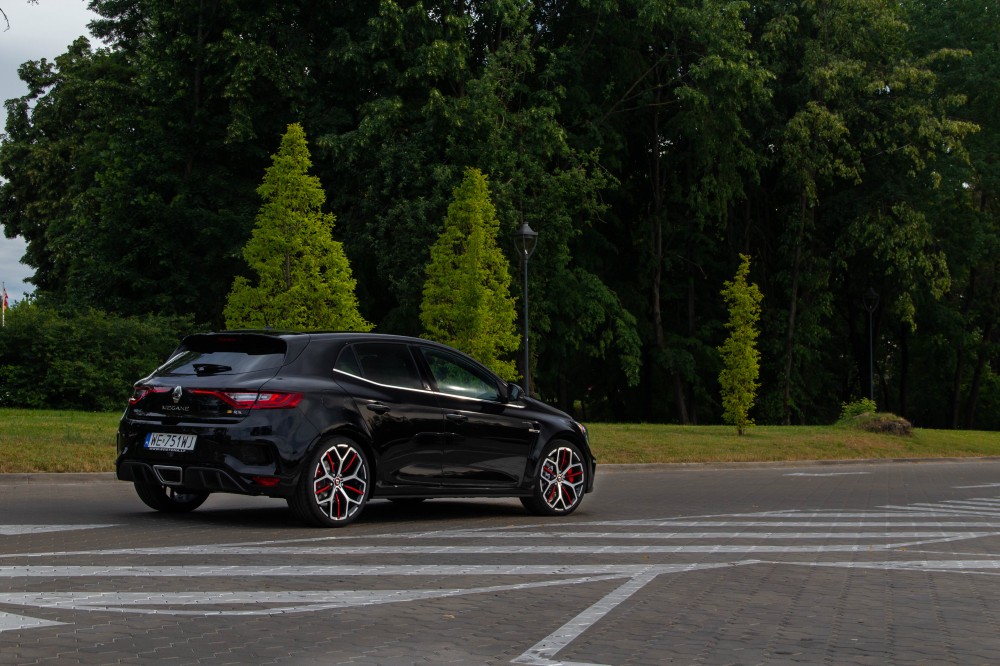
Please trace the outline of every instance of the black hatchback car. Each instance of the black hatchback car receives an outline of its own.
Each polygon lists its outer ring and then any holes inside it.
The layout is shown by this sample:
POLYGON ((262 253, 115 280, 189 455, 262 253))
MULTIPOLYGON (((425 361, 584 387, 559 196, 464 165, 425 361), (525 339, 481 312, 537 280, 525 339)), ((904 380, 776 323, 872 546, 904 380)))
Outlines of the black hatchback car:
POLYGON ((120 424, 117 440, 117 478, 133 482, 139 498, 153 509, 169 512, 191 511, 201 505, 211 492, 282 497, 302 520, 320 526, 343 526, 356 519, 372 496, 408 502, 437 497, 519 497, 528 510, 541 515, 566 515, 575 510, 592 487, 596 468, 585 427, 564 413, 526 396, 520 387, 503 381, 475 360, 447 346, 421 339, 377 334, 241 332, 202 333, 186 337, 167 362, 136 384, 120 424))

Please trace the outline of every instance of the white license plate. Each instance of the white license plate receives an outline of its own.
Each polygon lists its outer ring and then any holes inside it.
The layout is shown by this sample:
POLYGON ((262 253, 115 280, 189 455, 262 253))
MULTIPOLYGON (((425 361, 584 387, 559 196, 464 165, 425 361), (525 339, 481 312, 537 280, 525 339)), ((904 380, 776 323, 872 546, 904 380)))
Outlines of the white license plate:
POLYGON ((194 449, 197 437, 196 435, 188 434, 154 433, 148 433, 145 438, 144 447, 148 449, 156 450, 175 451, 190 451, 194 449))

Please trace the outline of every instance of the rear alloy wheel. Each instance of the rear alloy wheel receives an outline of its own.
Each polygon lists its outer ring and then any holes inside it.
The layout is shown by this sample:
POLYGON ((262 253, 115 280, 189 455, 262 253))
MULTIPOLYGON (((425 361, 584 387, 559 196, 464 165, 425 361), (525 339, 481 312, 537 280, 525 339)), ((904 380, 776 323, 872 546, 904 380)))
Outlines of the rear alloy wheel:
POLYGON ((545 448, 532 487, 532 496, 521 498, 522 505, 532 513, 545 516, 566 515, 573 512, 580 504, 586 489, 587 473, 583 458, 579 450, 574 444, 564 441, 553 441, 545 448))
POLYGON ((155 483, 151 483, 135 480, 134 486, 139 498, 148 506, 158 511, 170 513, 180 513, 192 511, 202 505, 208 497, 210 493, 202 492, 196 492, 180 488, 155 483))
POLYGON ((366 454, 356 443, 344 438, 336 438, 324 442, 311 457, 304 470, 294 497, 289 502, 290 507, 301 519, 310 524, 327 527, 340 527, 351 523, 360 515, 370 496, 370 469, 366 454))

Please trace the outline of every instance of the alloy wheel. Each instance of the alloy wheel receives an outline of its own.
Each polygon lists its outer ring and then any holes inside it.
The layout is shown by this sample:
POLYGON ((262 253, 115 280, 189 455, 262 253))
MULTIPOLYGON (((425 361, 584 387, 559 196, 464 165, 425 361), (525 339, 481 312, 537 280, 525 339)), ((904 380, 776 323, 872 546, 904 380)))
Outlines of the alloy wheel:
POLYGON ((585 470, 584 465, 577 451, 569 446, 560 446, 551 450, 543 461, 539 475, 539 484, 540 496, 547 506, 555 513, 565 513, 573 510, 581 500, 585 490, 585 470))
POLYGON ((353 444, 339 443, 325 450, 316 462, 312 487, 312 495, 318 509, 325 519, 333 522, 350 521, 361 511, 367 499, 368 491, 368 466, 364 456, 353 444))

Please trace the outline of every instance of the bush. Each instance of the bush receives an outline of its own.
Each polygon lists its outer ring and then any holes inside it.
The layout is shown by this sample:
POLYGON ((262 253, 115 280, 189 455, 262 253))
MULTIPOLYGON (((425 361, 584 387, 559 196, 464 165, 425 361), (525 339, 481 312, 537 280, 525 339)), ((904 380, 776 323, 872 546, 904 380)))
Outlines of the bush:
POLYGON ((868 432, 879 433, 902 436, 912 436, 912 425, 908 420, 890 413, 867 414, 867 413, 855 417, 855 425, 861 429, 868 432))
POLYGON ((876 404, 872 399, 866 398, 861 398, 848 403, 842 403, 842 407, 839 422, 850 421, 864 414, 875 414, 877 410, 876 404))
POLYGON ((0 407, 15 407, 108 411, 122 409, 135 382, 162 363, 184 334, 191 331, 193 324, 188 318, 154 316, 138 317, 122 317, 91 309, 68 313, 25 300, 7 312, 6 326, 0 330, 0 407))

